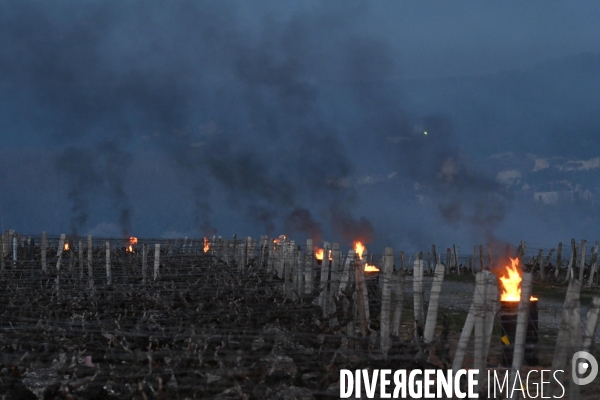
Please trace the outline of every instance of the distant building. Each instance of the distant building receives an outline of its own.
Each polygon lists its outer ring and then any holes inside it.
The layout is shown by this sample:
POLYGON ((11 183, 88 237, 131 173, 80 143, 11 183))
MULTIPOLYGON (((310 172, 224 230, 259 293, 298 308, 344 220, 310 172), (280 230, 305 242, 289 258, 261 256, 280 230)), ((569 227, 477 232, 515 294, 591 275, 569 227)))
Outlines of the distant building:
POLYGON ((574 199, 574 192, 572 188, 568 185, 564 183, 552 183, 539 186, 533 193, 534 197, 534 201, 543 204, 555 204, 572 202, 574 199))

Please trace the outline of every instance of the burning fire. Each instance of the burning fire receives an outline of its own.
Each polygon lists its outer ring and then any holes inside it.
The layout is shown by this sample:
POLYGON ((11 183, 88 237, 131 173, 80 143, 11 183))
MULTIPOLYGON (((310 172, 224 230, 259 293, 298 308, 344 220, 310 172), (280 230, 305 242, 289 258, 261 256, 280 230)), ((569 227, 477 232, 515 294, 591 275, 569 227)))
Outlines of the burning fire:
POLYGON ((315 246, 315 250, 314 251, 316 259, 322 261, 323 259, 324 254, 324 250, 315 246))
MULTIPOLYGON (((503 289, 501 295, 501 301, 507 301, 511 302, 516 301, 520 301, 521 293, 521 283, 522 277, 518 267, 519 262, 518 258, 510 258, 511 262, 511 266, 507 266, 506 271, 506 275, 503 276, 499 276, 503 289)), ((529 301, 536 301, 538 300, 535 296, 531 296, 529 301)))
POLYGON ((138 243, 138 239, 135 237, 130 237, 129 240, 130 244, 125 251, 133 253, 134 252, 133 245, 137 244, 138 243))
POLYGON ((70 248, 69 244, 70 243, 66 242, 65 241, 63 249, 64 251, 68 251, 70 248))
POLYGON ((273 239, 273 243, 285 242, 287 238, 285 235, 280 235, 279 238, 277 238, 273 239))
MULTIPOLYGON (((357 241, 354 243, 355 247, 355 251, 358 256, 362 261, 362 256, 366 248, 361 242, 357 241)), ((376 267, 365 262, 365 266, 364 271, 367 272, 379 272, 380 270, 376 267)))
MULTIPOLYGON (((324 249, 315 246, 314 249, 315 256, 317 260, 322 261, 324 256, 324 249)), ((332 261, 332 254, 330 249, 329 252, 329 260, 332 261)))
POLYGON ((210 244, 208 239, 207 238, 203 238, 203 249, 204 253, 207 253, 210 249, 210 244))

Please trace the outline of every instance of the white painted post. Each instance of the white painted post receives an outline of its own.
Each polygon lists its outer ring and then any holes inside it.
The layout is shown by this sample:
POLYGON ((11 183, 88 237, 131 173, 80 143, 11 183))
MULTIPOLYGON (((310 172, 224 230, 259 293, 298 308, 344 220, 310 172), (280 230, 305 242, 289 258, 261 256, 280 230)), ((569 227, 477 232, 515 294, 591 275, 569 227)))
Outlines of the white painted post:
POLYGON ((159 272, 160 260, 160 250, 161 246, 160 243, 156 243, 155 245, 154 260, 154 272, 153 277, 154 281, 156 281, 158 277, 159 272))
POLYGON ((305 282, 304 292, 307 294, 312 294, 314 287, 314 259, 313 240, 308 238, 306 242, 305 263, 305 282))
POLYGON ((400 254, 400 268, 404 271, 406 271, 405 260, 405 256, 404 251, 401 251, 400 254))
POLYGON ((293 276, 292 265, 292 245, 293 241, 291 242, 285 242, 281 245, 282 249, 281 265, 284 282, 284 292, 287 298, 293 299, 292 288, 292 283, 291 281, 293 276))
POLYGON ((454 263, 456 267, 457 271, 457 274, 462 274, 462 273, 459 266, 458 255, 458 249, 457 245, 453 245, 453 249, 454 263))
POLYGON ((362 289, 363 297, 365 308, 365 312, 367 321, 367 325, 370 330, 370 305, 368 293, 368 288, 366 282, 365 270, 368 251, 365 249, 363 253, 363 257, 359 261, 361 265, 361 269, 360 269, 362 277, 361 285, 362 289))
POLYGON ((148 244, 144 243, 143 245, 142 252, 142 284, 145 285, 147 280, 147 271, 148 251, 148 244))
POLYGON ((246 248, 245 261, 244 270, 250 262, 250 261, 255 259, 255 244, 250 236, 248 236, 246 240, 246 248))
MULTIPOLYGON (((570 339, 573 334, 572 329, 572 318, 574 311, 579 309, 579 301, 581 286, 582 286, 580 281, 575 279, 571 279, 566 294, 561 317, 561 322, 557 338, 552 365, 552 374, 558 370, 566 370, 566 365, 569 357, 570 360, 570 339)), ((555 389, 554 385, 551 385, 551 390, 555 389)), ((552 392, 550 392, 549 396, 552 396, 552 392)))
POLYGON ((555 278, 557 278, 561 268, 562 268, 562 242, 559 242, 558 247, 557 255, 555 272, 554 274, 555 278))
POLYGON ((485 270, 476 276, 476 284, 473 305, 474 303, 474 359, 473 368, 482 371, 485 366, 485 361, 483 360, 484 352, 485 328, 485 301, 487 297, 486 290, 487 288, 486 283, 486 279, 490 271, 485 270))
POLYGON ((5 248, 4 243, 5 245, 5 238, 3 233, 1 236, 0 234, 0 275, 4 273, 5 267, 5 258, 4 260, 5 254, 5 248))
POLYGON ((485 265, 484 258, 484 250, 483 245, 479 245, 480 270, 482 271, 487 269, 485 265))
POLYGON ((268 262, 267 271, 270 275, 271 274, 275 271, 276 271, 276 265, 278 264, 278 260, 276 259, 277 255, 277 243, 273 241, 270 239, 268 239, 268 244, 269 248, 268 253, 268 262))
MULTIPOLYGON (((532 274, 524 272, 522 276, 521 287, 521 296, 517 313, 517 324, 515 334, 515 341, 513 351, 513 356, 509 384, 511 389, 516 384, 517 374, 521 374, 520 373, 524 358, 524 352, 529 315, 530 299, 532 288, 532 274)), ((516 391, 513 391, 513 398, 519 398, 514 396, 516 391)))
POLYGON ((267 242, 264 235, 261 235, 259 243, 259 256, 258 260, 257 267, 259 270, 265 266, 265 262, 266 248, 267 242))
MULTIPOLYGON (((581 321, 580 304, 579 300, 574 304, 574 308, 571 310, 570 321, 570 336, 569 334, 570 342, 570 347, 568 355, 568 360, 570 360, 573 354, 581 349, 582 342, 581 331, 581 321)), ((569 383, 569 399, 579 399, 580 392, 579 385, 573 383, 572 379, 569 383)), ((582 258, 586 254, 582 250, 582 258)))
POLYGON ((105 249, 106 267, 106 271, 107 285, 111 285, 112 283, 111 259, 110 242, 106 240, 105 245, 105 249))
POLYGON ((88 285, 90 289, 92 289, 94 284, 93 276, 92 259, 93 255, 92 236, 88 234, 87 239, 87 254, 88 276, 88 285))
POLYGON ((581 243, 581 249, 580 264, 579 279, 582 283, 583 281, 585 267, 586 251, 586 244, 587 242, 584 238, 581 243))
POLYGON ((498 292, 498 284, 496 274, 488 273, 485 280, 486 284, 486 296, 485 305, 486 303, 485 314, 484 328, 485 337, 483 345, 484 347, 484 352, 483 359, 486 364, 488 357, 494 323, 494 319, 500 308, 500 304, 498 292))
POLYGON ((47 271, 47 249, 48 247, 47 234, 44 230, 42 233, 41 250, 41 262, 42 270, 45 274, 47 271))
POLYGON ((423 262, 422 257, 417 257, 414 262, 413 267, 413 276, 414 318, 417 325, 422 327, 424 322, 423 301, 423 262))
MULTIPOLYGON (((339 243, 333 243, 332 246, 331 253, 332 257, 330 273, 330 279, 328 297, 328 315, 333 315, 336 310, 335 300, 337 296, 339 290, 341 273, 340 269, 341 261, 341 253, 339 249, 339 243)), ((330 326, 337 326, 337 320, 334 316, 330 320, 330 326)))
POLYGON ((587 314, 586 319, 586 323, 582 343, 582 350, 589 352, 591 347, 592 342, 594 337, 598 321, 598 317, 600 312, 600 297, 593 297, 592 304, 587 314))
POLYGON ((571 279, 574 277, 573 267, 576 261, 576 252, 577 247, 575 243, 575 241, 572 237, 571 242, 571 247, 572 249, 570 258, 569 262, 567 266, 567 273, 565 278, 563 282, 566 282, 571 279))
MULTIPOLYGON (((476 286, 471 305, 468 312, 467 318, 460 335, 452 366, 453 373, 455 373, 462 368, 469 340, 473 331, 475 319, 476 308, 475 304, 478 291, 476 286)), ((483 271, 479 271, 476 275, 476 283, 483 279, 483 271)))
POLYGON ((369 313, 369 305, 364 274, 364 265, 356 254, 355 264, 356 282, 356 296, 358 311, 360 322, 360 328, 362 336, 366 337, 368 332, 369 318, 368 311, 369 313))
POLYGON ((399 336, 400 332, 402 312, 404 299, 404 295, 405 277, 406 271, 402 268, 399 270, 394 272, 395 278, 395 296, 394 303, 393 316, 391 330, 391 334, 395 336, 399 336))
POLYGON ((64 247, 66 235, 61 233, 59 243, 57 250, 57 256, 58 258, 56 266, 57 272, 58 274, 60 271, 60 266, 62 258, 62 255, 64 247))
POLYGON ((285 268, 287 260, 289 247, 287 242, 280 235, 279 241, 277 245, 278 251, 278 258, 279 262, 277 266, 278 273, 278 277, 282 279, 284 278, 285 268))
POLYGON ((0 253, 4 255, 6 255, 8 250, 7 249, 6 245, 7 235, 3 234, 1 234, 0 237, 1 238, 0 245, 0 253))
POLYGON ((592 287, 593 285, 594 278, 596 273, 598 257, 598 252, 599 242, 595 240, 595 244, 593 248, 590 263, 591 261, 590 274, 587 284, 587 287, 592 287))
POLYGON ((352 269, 352 264, 356 254, 354 249, 350 249, 345 261, 342 271, 338 293, 340 294, 345 291, 349 283, 352 269))
POLYGON ((424 343, 431 343, 433 340, 437 317, 440 295, 445 272, 445 266, 439 262, 435 268, 433 283, 430 295, 430 299, 427 312, 427 316, 424 329, 424 343))
POLYGON ((84 279, 83 278, 84 273, 83 270, 83 255, 84 251, 83 246, 83 241, 81 240, 79 240, 78 247, 78 259, 80 275, 80 280, 84 279))
POLYGON ((294 288, 298 296, 302 297, 304 291, 305 285, 304 281, 305 273, 305 265, 301 250, 297 246, 294 249, 294 264, 296 273, 295 276, 295 283, 294 288))
POLYGON ((545 269, 543 253, 543 249, 539 249, 537 260, 540 270, 540 276, 541 280, 545 280, 545 269))
POLYGON ((17 264, 18 248, 18 240, 16 235, 14 235, 13 238, 13 265, 15 268, 17 264))
POLYGON ((328 242, 324 242, 323 254, 323 258, 321 268, 320 286, 319 287, 320 292, 319 297, 319 304, 322 309, 324 318, 327 315, 327 300, 328 296, 327 285, 329 279, 330 267, 329 257, 330 243, 328 242))
POLYGON ((386 355, 391 345, 390 342, 390 326, 391 302, 392 282, 394 263, 394 253, 393 248, 388 247, 385 249, 383 267, 379 278, 383 278, 380 323, 380 350, 382 354, 386 355))

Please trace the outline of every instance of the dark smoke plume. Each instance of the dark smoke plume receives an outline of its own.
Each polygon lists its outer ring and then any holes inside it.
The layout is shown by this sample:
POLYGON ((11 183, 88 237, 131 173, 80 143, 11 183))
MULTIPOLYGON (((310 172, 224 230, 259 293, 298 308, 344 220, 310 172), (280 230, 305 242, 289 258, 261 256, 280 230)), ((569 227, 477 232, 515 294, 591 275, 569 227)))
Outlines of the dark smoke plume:
POLYGON ((300 233, 305 234, 307 238, 313 239, 314 243, 321 243, 323 236, 321 224, 314 220, 310 211, 304 208, 296 208, 286 216, 284 223, 284 228, 286 232, 295 233, 300 233))
POLYGON ((375 239, 375 229, 366 217, 353 217, 358 201, 355 184, 357 171, 364 167, 397 172, 403 182, 417 183, 430 190, 446 223, 466 223, 492 230, 503 219, 504 199, 490 183, 467 170, 459 152, 451 122, 443 116, 410 116, 403 110, 398 90, 389 84, 395 70, 394 55, 386 40, 359 33, 356 27, 368 10, 365 2, 355 6, 336 1, 307 12, 298 12, 286 19, 256 15, 253 21, 237 12, 238 3, 181 1, 169 4, 157 1, 87 2, 76 5, 65 1, 49 3, 25 0, 0 4, 0 90, 19 100, 21 109, 51 141, 60 143, 56 164, 69 180, 69 197, 73 213, 72 230, 83 230, 90 217, 89 196, 101 191, 111 198, 124 236, 132 230, 133 205, 128 197, 126 180, 132 157, 140 143, 168 155, 180 171, 182 184, 192 188, 195 226, 204 236, 214 234, 219 222, 212 219, 214 208, 229 207, 232 217, 255 221, 270 234, 282 226, 312 235, 339 234, 348 244, 357 239, 367 243, 375 239), (307 210, 331 216, 320 226, 307 210), (491 214, 484 207, 491 198, 497 206, 491 214), (225 200, 213 201, 215 192, 224 193, 225 200))
POLYGON ((346 211, 335 210, 332 217, 335 233, 341 236, 347 245, 351 245, 355 241, 359 241, 365 244, 371 243, 376 238, 374 226, 364 217, 360 217, 359 219, 355 219, 346 211))

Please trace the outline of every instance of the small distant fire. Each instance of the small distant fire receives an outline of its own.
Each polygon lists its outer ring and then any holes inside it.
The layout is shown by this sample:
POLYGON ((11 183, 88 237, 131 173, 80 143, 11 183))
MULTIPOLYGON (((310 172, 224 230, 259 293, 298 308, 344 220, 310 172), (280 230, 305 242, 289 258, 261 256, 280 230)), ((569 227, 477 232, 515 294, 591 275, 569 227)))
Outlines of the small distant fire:
MULTIPOLYGON (((516 302, 520 301, 521 295, 521 286, 522 276, 519 267, 519 262, 518 258, 510 258, 511 266, 507 266, 505 275, 499 276, 502 286, 501 301, 516 302)), ((529 301, 537 301, 537 297, 531 296, 529 301)))
POLYGON ((207 253, 210 249, 210 243, 208 239, 207 238, 203 238, 203 249, 204 253, 207 253))
MULTIPOLYGON (((315 257, 317 260, 322 261, 324 257, 324 249, 317 247, 319 246, 314 246, 314 251, 315 257)), ((333 259, 331 250, 329 250, 329 260, 332 261, 333 259)))
POLYGON ((323 259, 324 254, 324 250, 323 249, 316 246, 314 248, 314 252, 316 259, 322 261, 323 259))
POLYGON ((272 239, 274 244, 280 243, 284 243, 287 239, 288 238, 284 235, 280 235, 279 238, 272 239))
POLYGON ((138 239, 135 237, 130 237, 129 240, 129 245, 126 249, 127 252, 133 253, 134 251, 133 245, 137 244, 138 243, 138 239))
POLYGON ((68 242, 65 242, 63 248, 64 251, 69 251, 70 247, 68 242))
MULTIPOLYGON (((355 251, 356 253, 361 260, 362 260, 362 256, 366 248, 361 242, 357 241, 355 243, 354 241, 355 251)), ((380 270, 376 267, 365 262, 365 266, 364 271, 367 272, 379 272, 380 270)))

